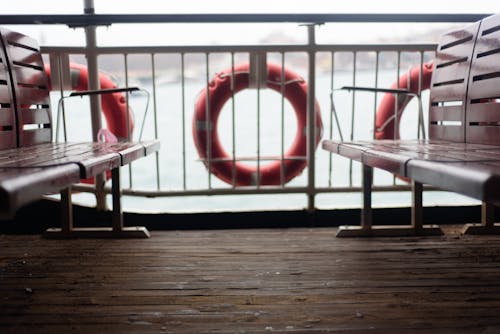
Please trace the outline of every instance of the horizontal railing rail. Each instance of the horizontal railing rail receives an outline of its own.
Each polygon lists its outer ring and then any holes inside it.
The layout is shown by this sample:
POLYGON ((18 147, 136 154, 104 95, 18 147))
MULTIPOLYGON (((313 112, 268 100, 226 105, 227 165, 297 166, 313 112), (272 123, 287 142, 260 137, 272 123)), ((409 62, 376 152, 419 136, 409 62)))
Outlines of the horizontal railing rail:
MULTIPOLYGON (((100 55, 107 54, 147 54, 174 53, 178 54, 197 53, 226 53, 249 52, 304 52, 310 50, 316 52, 421 52, 434 51, 437 45, 436 43, 405 44, 401 43, 396 43, 392 44, 328 44, 300 45, 295 44, 263 45, 224 45, 180 46, 129 46, 107 47, 98 47, 97 50, 100 55)), ((86 47, 75 47, 43 46, 42 52, 48 54, 52 53, 61 54, 86 54, 86 47)))

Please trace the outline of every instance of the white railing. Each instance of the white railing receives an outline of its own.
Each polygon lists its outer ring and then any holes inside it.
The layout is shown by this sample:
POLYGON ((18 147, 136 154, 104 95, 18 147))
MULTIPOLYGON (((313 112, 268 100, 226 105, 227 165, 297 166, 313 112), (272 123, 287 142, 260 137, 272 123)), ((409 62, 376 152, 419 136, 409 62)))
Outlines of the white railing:
MULTIPOLYGON (((289 184, 285 184, 282 178, 279 186, 265 186, 258 184, 250 186, 225 185, 207 172, 194 149, 189 128, 194 108, 193 102, 198 92, 208 87, 213 76, 222 70, 230 69, 240 62, 248 62, 254 54, 267 55, 267 60, 297 72, 307 81, 309 92, 314 92, 320 106, 324 129, 323 138, 366 139, 373 137, 373 125, 380 94, 353 93, 338 90, 340 86, 351 85, 387 87, 411 66, 431 59, 435 44, 408 45, 307 45, 159 47, 98 47, 100 69, 118 79, 120 86, 130 86, 139 81, 146 84, 144 88, 151 94, 150 114, 146 116, 146 134, 143 139, 154 137, 162 140, 162 148, 153 160, 148 159, 148 166, 132 167, 128 174, 128 187, 124 191, 125 195, 153 197, 246 194, 305 194, 309 197, 308 208, 315 209, 314 198, 318 193, 339 192, 353 192, 359 190, 358 172, 350 162, 346 168, 344 162, 319 149, 315 151, 316 144, 313 135, 306 136, 310 155, 301 158, 307 159, 308 167, 303 174, 289 184), (135 170, 154 172, 146 181, 137 179, 135 170), (140 58, 149 65, 138 70, 130 63, 136 63, 140 58), (122 64, 121 69, 105 67, 118 62, 122 64), (199 70, 194 77, 191 71, 191 62, 199 70), (171 178, 163 176, 170 173, 178 176, 171 178), (172 81, 165 84, 166 76, 170 76, 172 81), (176 133, 174 138, 167 135, 172 131, 176 133), (178 147, 172 149, 172 139, 178 147), (367 113, 362 117, 356 116, 361 112, 367 113), (161 63, 173 63, 167 66, 161 63), (393 62, 393 66, 386 65, 393 62), (347 168, 347 172, 340 169, 347 168)), ((293 114, 279 93, 268 97, 264 88, 260 87, 247 94, 254 94, 255 120, 254 157, 241 157, 247 154, 234 143, 243 140, 239 135, 238 114, 243 107, 250 113, 248 105, 241 105, 237 96, 227 103, 231 116, 228 132, 229 148, 235 160, 254 160, 257 165, 266 163, 268 159, 280 159, 284 157, 290 131, 289 127, 296 127, 285 113, 293 114), (263 130, 266 119, 266 108, 271 105, 279 109, 281 115, 273 118, 279 122, 275 126, 279 136, 278 152, 266 152, 263 130)), ((44 47, 43 52, 53 58, 69 55, 72 62, 83 63, 85 48, 44 47)), ((381 191, 406 189, 405 185, 385 176, 374 188, 381 191)), ((127 101, 136 112, 136 131, 141 124, 144 99, 129 96, 127 101)), ((71 118, 67 113, 76 107, 66 106, 66 117, 69 121, 65 127, 71 129, 71 118)), ((415 106, 404 112, 414 120, 417 114, 415 106)), ((413 137, 417 135, 417 122, 411 128, 413 137)), ((57 102, 59 94, 67 92, 58 92, 53 100, 57 102)), ((314 124, 314 114, 307 124, 314 124)), ((69 135, 69 140, 80 139, 69 135)), ((308 131, 317 131, 314 126, 308 131)), ((406 130, 410 126, 402 125, 406 130)))
MULTIPOLYGON (((436 44, 316 44, 316 26, 307 25, 308 42, 304 44, 250 45, 144 46, 93 47, 91 53, 98 56, 99 69, 116 80, 119 87, 139 86, 150 94, 149 113, 144 112, 148 99, 147 95, 128 95, 125 102, 135 111, 135 131, 131 139, 137 140, 139 133, 144 133, 142 139, 155 138, 162 140, 162 148, 155 156, 140 160, 124 173, 128 179, 124 191, 126 197, 125 208, 131 210, 146 208, 155 211, 169 210, 202 211, 214 209, 258 209, 302 207, 312 210, 322 206, 317 200, 323 194, 345 196, 360 191, 360 172, 357 164, 330 154, 316 147, 315 135, 319 132, 315 119, 315 98, 320 106, 324 132, 322 139, 373 139, 376 113, 382 94, 343 91, 338 88, 345 86, 388 87, 411 67, 432 60, 436 44), (246 162, 258 171, 269 161, 281 161, 279 185, 263 185, 258 183, 242 186, 236 186, 234 173, 230 184, 224 183, 207 171, 195 148, 192 137, 192 117, 196 99, 201 92, 207 92, 215 75, 225 70, 229 72, 240 63, 252 63, 256 58, 296 72, 307 82, 306 129, 297 129, 293 109, 282 94, 266 90, 262 81, 238 94, 230 91, 231 99, 223 106, 218 126, 220 139, 229 154, 229 163, 246 162), (307 168, 289 183, 284 182, 284 158, 306 160, 307 168), (286 157, 286 150, 292 143, 294 133, 305 132, 307 155, 300 157, 286 157), (252 200, 264 205, 251 206, 252 200), (213 204, 214 197, 219 199, 220 203, 213 204)), ((64 107, 68 140, 78 140, 82 136, 89 136, 92 125, 81 100, 67 101, 64 107)), ((90 49, 83 47, 43 46, 42 50, 47 62, 63 64, 68 55, 71 62, 86 64, 90 49)), ((419 130, 422 120, 418 116, 418 102, 411 102, 406 108, 399 127, 403 138, 417 138, 422 134, 419 130)), ((382 193, 409 190, 407 183, 381 171, 374 179, 374 190, 382 193)), ((57 101, 68 92, 60 90, 53 93, 53 111, 57 111, 57 101)), ((92 186, 80 186, 79 191, 99 193, 92 186)), ((208 156, 205 162, 209 167, 218 161, 208 156)), ((348 201, 340 205, 328 198, 332 206, 353 205, 348 201)), ((208 140, 207 149, 209 154, 213 143, 208 140)), ((424 107, 427 98, 425 90, 422 94, 424 107)), ((251 75, 262 76, 262 72, 252 71, 251 75)), ((388 199, 386 205, 394 204, 393 199, 388 199)), ((51 17, 40 17, 42 22, 51 17)), ((207 116, 212 112, 206 108, 207 116)))

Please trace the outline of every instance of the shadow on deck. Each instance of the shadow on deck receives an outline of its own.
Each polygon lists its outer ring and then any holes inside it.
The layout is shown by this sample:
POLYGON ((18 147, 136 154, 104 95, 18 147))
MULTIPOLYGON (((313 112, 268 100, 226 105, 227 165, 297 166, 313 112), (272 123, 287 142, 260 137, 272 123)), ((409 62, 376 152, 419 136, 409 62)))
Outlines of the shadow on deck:
MULTIPOLYGON (((360 209, 338 209, 334 210, 317 210, 311 213, 305 210, 242 212, 174 213, 145 214, 124 212, 124 222, 126 226, 144 225, 150 230, 234 229, 261 228, 318 227, 336 227, 344 225, 359 225, 360 219, 360 209)), ((38 234, 44 232, 48 227, 60 227, 60 213, 59 202, 51 200, 40 200, 24 207, 19 210, 15 218, 11 220, 0 221, 0 233, 15 234, 38 234)), ((481 212, 480 206, 440 206, 440 207, 424 207, 424 224, 463 224, 480 222, 481 212)), ((74 205, 74 216, 75 226, 109 226, 111 219, 110 213, 97 212, 92 208, 74 205)), ((374 208, 374 224, 393 225, 410 224, 410 208, 401 207, 397 208, 374 208)), ((500 222, 500 210, 496 211, 496 219, 500 222)))

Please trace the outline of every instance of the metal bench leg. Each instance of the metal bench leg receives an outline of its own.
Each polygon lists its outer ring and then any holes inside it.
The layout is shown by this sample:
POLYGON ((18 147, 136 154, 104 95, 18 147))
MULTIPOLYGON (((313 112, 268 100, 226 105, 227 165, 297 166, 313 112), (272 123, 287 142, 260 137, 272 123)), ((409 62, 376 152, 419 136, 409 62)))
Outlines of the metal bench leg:
POLYGON ((112 226, 112 234, 116 237, 143 238, 149 238, 150 236, 148 230, 144 227, 139 226, 133 227, 124 227, 123 222, 123 214, 121 202, 121 190, 120 171, 119 167, 112 169, 112 200, 113 204, 112 219, 113 228, 112 226))
POLYGON ((411 219, 411 224, 413 228, 417 234, 422 231, 423 227, 423 187, 422 183, 412 181, 412 196, 411 219))
POLYGON ((73 223, 73 203, 71 199, 71 187, 61 190, 61 213, 60 217, 61 221, 61 228, 50 228, 46 230, 44 236, 48 238, 66 238, 71 237, 74 230, 73 223))
POLYGON ((61 191, 61 225, 62 233, 70 234, 73 229, 73 212, 72 199, 71 188, 69 187, 61 191))
POLYGON ((412 196, 411 219, 411 223, 414 235, 426 235, 430 236, 443 235, 442 230, 438 226, 434 225, 424 226, 423 223, 423 184, 412 180, 412 196))
POLYGON ((60 191, 60 212, 61 228, 50 228, 46 230, 44 236, 49 237, 70 237, 74 229, 73 224, 73 217, 72 202, 71 187, 69 187, 60 191))
POLYGON ((121 203, 121 182, 120 177, 119 168, 112 169, 112 200, 113 204, 112 219, 113 232, 119 232, 123 230, 123 213, 121 203))
POLYGON ((373 168, 365 165, 363 165, 363 177, 362 181, 363 195, 363 205, 361 213, 361 226, 362 230, 369 231, 372 229, 373 218, 372 203, 372 195, 373 173, 373 168))
POLYGON ((124 227, 123 222, 123 215, 121 203, 121 191, 119 167, 112 170, 112 194, 113 200, 112 223, 112 227, 73 227, 73 219, 71 195, 71 188, 61 191, 61 224, 62 228, 51 228, 46 231, 45 236, 51 238, 66 238, 70 237, 81 238, 147 238, 151 236, 145 227, 124 227))
POLYGON ((493 228, 495 224, 494 221, 494 205, 486 202, 482 202, 481 213, 481 222, 482 226, 487 229, 489 228, 493 228))
POLYGON ((373 236, 379 237, 402 236, 429 235, 443 235, 442 230, 436 226, 423 226, 423 203, 422 199, 423 185, 418 182, 412 182, 412 197, 411 220, 411 225, 383 226, 372 226, 372 211, 371 198, 373 175, 373 169, 368 166, 363 166, 363 205, 361 217, 361 227, 340 227, 336 237, 350 237, 373 236))
POLYGON ((500 234, 500 225, 494 223, 495 217, 494 218, 495 205, 487 202, 482 202, 481 213, 481 224, 466 224, 463 234, 477 234, 481 235, 490 234, 500 234))
POLYGON ((372 194, 373 172, 373 168, 364 164, 362 167, 362 197, 363 205, 361 211, 361 226, 357 227, 345 226, 340 226, 336 236, 339 237, 352 237, 371 236, 372 234, 373 211, 372 210, 372 194))

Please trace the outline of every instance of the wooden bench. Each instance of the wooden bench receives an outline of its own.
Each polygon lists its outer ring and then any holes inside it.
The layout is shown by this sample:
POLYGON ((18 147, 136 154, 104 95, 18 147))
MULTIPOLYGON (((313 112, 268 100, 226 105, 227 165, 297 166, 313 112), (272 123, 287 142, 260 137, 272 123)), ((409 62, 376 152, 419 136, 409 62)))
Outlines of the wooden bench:
POLYGON ((481 225, 468 225, 464 233, 499 233, 500 227, 494 224, 494 206, 500 199, 500 16, 494 15, 468 26, 452 31, 442 36, 437 52, 430 90, 429 123, 429 140, 382 140, 349 142, 323 141, 323 148, 328 151, 361 162, 363 177, 363 206, 360 227, 348 227, 339 229, 338 236, 403 235, 441 234, 441 230, 435 226, 422 226, 422 184, 429 184, 444 190, 460 193, 483 201, 481 225), (372 227, 371 189, 374 166, 410 179, 412 183, 412 226, 380 227, 372 227))
POLYGON ((129 142, 107 143, 90 142, 82 143, 53 143, 52 117, 49 98, 48 80, 38 45, 34 39, 0 27, 0 216, 5 217, 12 217, 18 208, 49 193, 61 192, 61 212, 62 228, 47 230, 47 236, 106 237, 149 237, 148 231, 142 227, 124 227, 121 204, 120 167, 159 149, 159 142, 153 141, 134 143, 129 142), (71 186, 83 179, 96 176, 107 171, 112 171, 112 195, 113 199, 112 228, 73 228, 71 193, 71 186))

